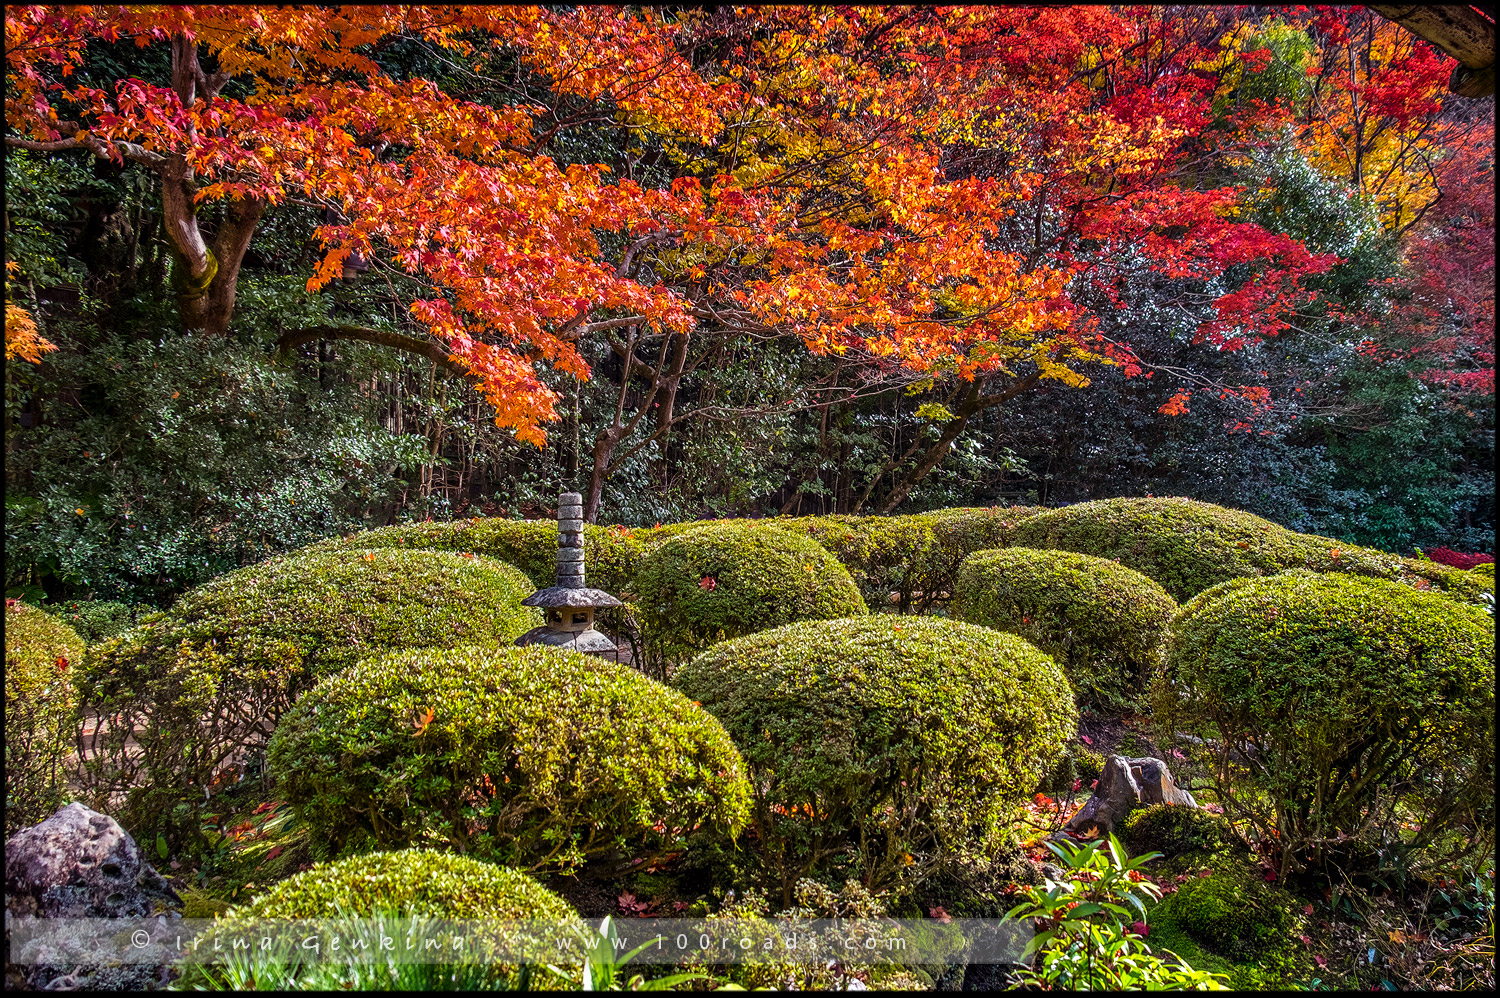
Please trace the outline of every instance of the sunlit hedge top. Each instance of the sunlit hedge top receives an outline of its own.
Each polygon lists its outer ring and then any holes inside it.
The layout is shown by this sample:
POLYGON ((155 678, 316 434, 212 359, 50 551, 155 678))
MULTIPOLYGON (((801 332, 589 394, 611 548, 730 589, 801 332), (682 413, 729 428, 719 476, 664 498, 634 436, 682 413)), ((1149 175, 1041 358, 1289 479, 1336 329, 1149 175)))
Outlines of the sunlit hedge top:
POLYGON ((113 745, 109 768, 124 774, 142 764, 146 772, 130 782, 191 793, 237 752, 262 743, 282 712, 318 677, 388 649, 483 643, 503 644, 542 622, 539 612, 519 605, 533 586, 519 570, 491 559, 445 552, 378 549, 372 551, 328 550, 298 553, 232 572, 183 595, 168 612, 93 649, 79 685, 85 704, 103 712, 128 714, 144 728, 136 736, 145 755, 138 757, 122 744, 113 745))
POLYGON ((1148 680, 1159 666, 1166 627, 1178 605, 1161 586, 1142 574, 1110 560, 1069 552, 1011 548, 973 553, 964 562, 956 582, 952 612, 957 618, 1019 635, 1059 660, 1083 703, 1099 710, 1135 709, 1148 680))
MULTIPOLYGON (((366 531, 315 545, 306 550, 432 549, 471 553, 490 557, 521 569, 535 588, 546 588, 554 583, 558 533, 555 520, 512 520, 497 518, 476 518, 447 521, 400 524, 366 531)), ((586 575, 591 586, 616 594, 627 593, 637 563, 647 546, 629 529, 583 525, 586 575)))
POLYGON ((457 919, 567 919, 576 916, 572 908, 562 899, 522 872, 460 855, 419 849, 367 854, 319 864, 274 885, 225 917, 221 929, 237 921, 264 918, 309 919, 370 915, 385 912, 457 919))
POLYGON ((642 560, 636 579, 638 604, 646 639, 670 658, 702 650, 719 641, 797 621, 845 618, 867 612, 863 599, 846 569, 812 539, 774 527, 744 521, 706 524, 671 538, 642 560))
POLYGON ((1355 574, 1399 581, 1418 589, 1439 588, 1465 599, 1478 598, 1477 581, 1463 572, 1440 565, 1405 558, 1319 536, 1295 533, 1253 514, 1188 499, 1170 498, 1118 498, 1076 504, 1025 519, 1011 534, 1012 545, 1067 550, 1112 559, 1153 578, 1181 603, 1213 585, 1235 578, 1271 574, 1294 568, 1355 574))
POLYGON ((745 823, 749 795, 739 754, 718 721, 679 693, 627 666, 547 646, 412 650, 371 659, 325 679, 301 698, 279 726, 268 757, 282 794, 322 847, 334 850, 365 840, 384 848, 437 840, 525 867, 566 866, 631 846, 671 844, 699 824, 734 833, 745 823))

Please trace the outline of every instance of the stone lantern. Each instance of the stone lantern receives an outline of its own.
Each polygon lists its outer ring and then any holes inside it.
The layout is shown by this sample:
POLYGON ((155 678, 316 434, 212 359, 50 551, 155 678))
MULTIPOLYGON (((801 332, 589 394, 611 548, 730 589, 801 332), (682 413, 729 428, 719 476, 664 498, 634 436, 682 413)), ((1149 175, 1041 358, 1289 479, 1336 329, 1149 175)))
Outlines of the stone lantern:
POLYGON ((515 645, 543 644, 596 655, 617 662, 617 645, 594 627, 595 610, 622 605, 618 599, 600 590, 586 587, 585 580, 581 495, 577 493, 561 493, 558 506, 558 545, 554 586, 536 592, 522 601, 522 605, 543 608, 546 623, 516 638, 515 645))

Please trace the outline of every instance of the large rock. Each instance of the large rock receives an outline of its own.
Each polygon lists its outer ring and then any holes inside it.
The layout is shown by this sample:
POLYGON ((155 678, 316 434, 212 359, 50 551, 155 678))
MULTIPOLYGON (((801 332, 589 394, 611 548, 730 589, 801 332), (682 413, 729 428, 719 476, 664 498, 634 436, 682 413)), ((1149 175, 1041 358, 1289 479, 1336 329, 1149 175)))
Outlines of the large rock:
POLYGON ((121 964, 102 955, 112 951, 87 934, 26 946, 21 954, 9 953, 13 919, 153 919, 153 936, 165 931, 167 918, 177 918, 183 901, 145 858, 133 839, 114 819, 73 802, 38 824, 22 830, 6 842, 6 910, 7 980, 19 973, 31 987, 55 990, 89 989, 134 990, 157 987, 166 983, 165 966, 121 964))
POLYGON ((1132 809, 1162 803, 1197 808, 1197 804, 1190 792, 1176 785, 1165 762, 1154 758, 1131 758, 1115 755, 1108 758, 1092 796, 1069 820, 1061 831, 1072 838, 1093 839, 1112 832, 1132 809))

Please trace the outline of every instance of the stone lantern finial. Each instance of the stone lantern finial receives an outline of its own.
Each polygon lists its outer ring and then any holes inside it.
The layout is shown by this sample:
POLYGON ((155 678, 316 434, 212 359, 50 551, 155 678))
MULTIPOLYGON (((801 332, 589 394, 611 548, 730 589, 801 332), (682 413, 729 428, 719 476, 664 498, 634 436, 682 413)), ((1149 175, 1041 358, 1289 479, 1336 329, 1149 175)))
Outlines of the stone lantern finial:
POLYGON ((546 625, 531 630, 516 639, 515 645, 545 644, 597 655, 617 661, 617 648, 614 642, 593 628, 596 609, 620 606, 621 602, 608 593, 587 587, 585 582, 582 498, 579 493, 565 492, 558 497, 558 541, 554 586, 538 591, 522 601, 522 605, 543 608, 546 614, 546 625))

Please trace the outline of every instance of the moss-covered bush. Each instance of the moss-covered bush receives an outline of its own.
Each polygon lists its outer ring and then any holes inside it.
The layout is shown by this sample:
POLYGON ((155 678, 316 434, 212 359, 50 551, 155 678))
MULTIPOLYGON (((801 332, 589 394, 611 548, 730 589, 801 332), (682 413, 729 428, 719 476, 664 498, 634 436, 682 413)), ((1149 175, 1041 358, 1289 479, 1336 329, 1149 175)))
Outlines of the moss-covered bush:
POLYGON ((747 818, 749 794, 738 753, 719 722, 679 694, 622 665, 546 646, 418 650, 370 659, 320 682, 282 719, 268 756, 281 793, 326 850, 439 842, 525 867, 566 866, 622 848, 634 850, 670 846, 700 825, 736 832, 747 818))
POLYGON ((1139 704, 1147 681, 1159 667, 1166 626, 1178 606, 1162 587, 1142 574, 1108 560, 1067 552, 1013 548, 972 553, 964 562, 955 585, 952 612, 959 619, 1020 635, 1058 661, 1072 683, 1080 705, 1103 711, 1134 710, 1139 704))
POLYGON ((4 741, 5 783, 5 836, 42 820, 64 803, 62 765, 73 743, 76 698, 71 678, 87 647, 78 634, 42 610, 8 598, 5 613, 5 718, 4 741))
POLYGON ((1418 853, 1459 833, 1472 849, 1494 841, 1494 651, 1492 618, 1484 611, 1444 597, 1381 580, 1298 571, 1266 578, 1233 580, 1204 592, 1183 607, 1169 629, 1167 669, 1152 688, 1159 720, 1204 739, 1219 739, 1214 771, 1225 806, 1253 821, 1263 838, 1280 840, 1285 871, 1321 859, 1321 850, 1350 836, 1370 838, 1373 846, 1418 853), (1242 768, 1235 760, 1253 758, 1254 767, 1242 768), (1419 828, 1403 834, 1402 824, 1419 828))
POLYGON ((183 595, 168 613, 95 648, 78 683, 84 705, 118 720, 91 753, 91 777, 98 791, 133 790, 124 821, 140 834, 163 815, 164 794, 203 799, 204 790, 225 766, 251 763, 281 715, 319 677, 386 649, 508 642, 542 620, 537 612, 518 604, 533 588, 518 570, 487 558, 442 552, 378 549, 366 552, 327 550, 282 557, 231 573, 183 595), (133 725, 142 752, 127 751, 122 741, 133 725))
POLYGON ((1132 854, 1137 855, 1147 852, 1159 852, 1169 857, 1192 851, 1215 851, 1232 843, 1235 839, 1231 828, 1223 818, 1201 809, 1167 804, 1158 804, 1132 811, 1125 819, 1122 838, 1132 854))
POLYGON ((1184 498, 1118 498, 1083 503, 1031 516, 1020 522, 1010 536, 1014 546, 1061 549, 1115 560, 1157 581, 1179 602, 1228 579, 1272 574, 1297 568, 1389 579, 1420 589, 1437 588, 1472 602, 1479 590, 1475 579, 1455 569, 1346 544, 1330 538, 1295 533, 1252 514, 1184 498))
POLYGON ((637 604, 646 645, 669 662, 703 650, 720 641, 798 621, 845 618, 867 613, 866 606, 848 572, 815 541, 777 528, 742 522, 711 523, 671 538, 642 560, 636 578, 637 604))
POLYGON ((807 621, 721 643, 678 670, 672 682, 721 720, 742 752, 755 793, 754 828, 763 859, 779 878, 784 901, 799 878, 813 874, 857 874, 870 888, 921 877, 963 851, 992 847, 1013 801, 1031 792, 1076 729, 1073 695, 1060 669, 1050 658, 1016 636, 941 618, 877 615, 829 622, 807 621))
POLYGON ((1181 886, 1172 899, 1173 918, 1181 928, 1211 951, 1233 958, 1258 958, 1283 947, 1297 929, 1291 898, 1236 871, 1224 870, 1205 878, 1192 878, 1181 886))
MULTIPOLYGON (((485 556, 518 567, 536 588, 546 588, 554 583, 557 541, 555 520, 512 520, 496 518, 475 518, 446 521, 400 524, 357 533, 344 538, 321 542, 305 550, 347 550, 360 551, 383 548, 444 550, 485 556)), ((585 572, 590 585, 616 594, 627 593, 639 559, 647 548, 642 539, 653 531, 584 524, 585 572)))

